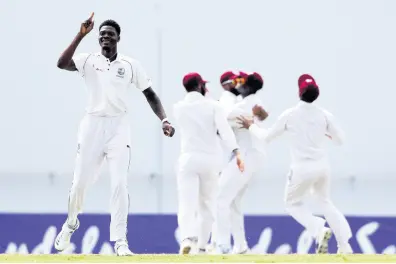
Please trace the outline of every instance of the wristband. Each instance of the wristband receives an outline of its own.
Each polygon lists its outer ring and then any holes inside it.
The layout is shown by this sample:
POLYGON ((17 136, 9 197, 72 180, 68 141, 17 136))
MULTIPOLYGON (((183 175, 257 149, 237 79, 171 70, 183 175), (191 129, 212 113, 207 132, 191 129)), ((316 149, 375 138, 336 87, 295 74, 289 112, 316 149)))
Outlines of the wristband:
POLYGON ((168 118, 164 118, 161 122, 163 123, 166 122, 170 123, 168 120, 168 118))

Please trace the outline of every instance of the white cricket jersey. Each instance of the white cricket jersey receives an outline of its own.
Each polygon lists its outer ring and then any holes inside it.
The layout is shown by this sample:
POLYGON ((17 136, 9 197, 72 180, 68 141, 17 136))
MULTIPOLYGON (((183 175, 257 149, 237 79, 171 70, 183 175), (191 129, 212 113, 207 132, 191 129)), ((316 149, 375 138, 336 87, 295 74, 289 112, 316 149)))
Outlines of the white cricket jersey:
POLYGON ((224 106, 227 110, 228 109, 232 108, 235 104, 240 98, 240 97, 228 91, 223 91, 219 99, 220 104, 224 106))
POLYGON ((118 116, 127 112, 127 103, 128 91, 134 86, 141 91, 151 87, 151 82, 141 64, 136 60, 118 53, 116 60, 111 61, 100 53, 81 53, 72 58, 80 75, 84 78, 88 94, 88 105, 86 109, 86 113, 98 116, 107 116, 109 117, 118 116))
POLYGON ((271 128, 267 129, 260 128, 253 124, 249 129, 249 131, 262 140, 268 143, 275 138, 285 132, 291 135, 291 150, 292 164, 307 161, 319 161, 325 159, 327 155, 325 148, 326 135, 331 137, 336 144, 342 144, 344 140, 344 134, 343 132, 336 123, 332 114, 314 104, 301 101, 294 107, 289 109, 282 113, 276 122, 271 128))
POLYGON ((181 136, 181 153, 204 153, 217 155, 221 152, 219 136, 217 134, 217 130, 221 138, 228 150, 230 152, 238 147, 234 134, 228 123, 225 111, 217 101, 206 98, 201 94, 197 92, 189 92, 184 99, 175 104, 173 108, 175 121, 178 126, 178 130, 181 136))
POLYGON ((243 116, 247 118, 253 118, 258 125, 261 126, 261 123, 263 123, 253 116, 252 108, 256 105, 262 106, 262 102, 257 94, 252 94, 235 103, 232 107, 227 110, 228 114, 228 120, 235 134, 237 141, 241 148, 241 150, 250 150, 254 149, 264 154, 266 153, 265 146, 257 138, 252 136, 249 131, 241 127, 241 126, 237 121, 237 117, 243 116))

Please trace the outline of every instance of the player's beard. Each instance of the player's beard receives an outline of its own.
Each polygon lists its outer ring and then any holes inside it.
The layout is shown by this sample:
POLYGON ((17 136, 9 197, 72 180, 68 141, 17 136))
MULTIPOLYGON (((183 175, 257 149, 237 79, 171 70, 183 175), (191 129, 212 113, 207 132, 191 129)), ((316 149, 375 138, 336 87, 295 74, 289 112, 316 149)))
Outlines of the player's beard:
POLYGON ((235 95, 237 96, 241 94, 240 93, 236 88, 231 88, 229 91, 235 95))
POLYGON ((204 97, 206 93, 206 89, 203 87, 202 87, 200 92, 204 97))

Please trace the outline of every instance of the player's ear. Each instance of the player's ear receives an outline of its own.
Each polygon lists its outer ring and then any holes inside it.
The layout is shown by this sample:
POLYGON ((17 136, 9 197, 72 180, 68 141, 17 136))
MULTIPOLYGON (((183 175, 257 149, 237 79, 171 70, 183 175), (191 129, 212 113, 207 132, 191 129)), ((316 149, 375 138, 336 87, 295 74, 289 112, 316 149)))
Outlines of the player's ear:
POLYGON ((120 37, 118 34, 117 42, 119 42, 121 38, 120 37))

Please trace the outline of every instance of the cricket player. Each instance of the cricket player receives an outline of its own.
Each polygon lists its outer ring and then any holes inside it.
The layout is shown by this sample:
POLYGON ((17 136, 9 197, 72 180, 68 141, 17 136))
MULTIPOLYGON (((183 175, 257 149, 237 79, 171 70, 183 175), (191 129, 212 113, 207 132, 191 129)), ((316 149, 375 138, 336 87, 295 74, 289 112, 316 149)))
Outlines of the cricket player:
POLYGON ((241 125, 249 130, 252 135, 267 143, 287 131, 291 138, 291 154, 292 160, 286 188, 285 200, 287 212, 298 222, 305 227, 310 234, 316 239, 317 253, 328 253, 328 242, 334 232, 338 245, 338 253, 346 254, 353 253, 349 240, 352 235, 350 227, 346 219, 342 214, 333 204, 330 198, 330 168, 325 148, 325 139, 330 139, 337 144, 342 144, 344 140, 344 134, 336 122, 332 114, 313 103, 319 97, 319 88, 314 78, 308 74, 304 74, 298 80, 300 102, 295 106, 285 111, 271 128, 267 129, 260 128, 244 117, 239 118, 241 125), (326 221, 322 218, 314 216, 312 212, 305 208, 304 199, 312 189, 320 208, 331 229, 324 226, 326 221))
POLYGON ((127 178, 130 167, 131 153, 130 133, 128 121, 127 94, 134 86, 144 94, 153 111, 162 122, 162 128, 165 135, 171 137, 175 131, 169 122, 167 118, 159 98, 151 87, 151 83, 140 63, 136 60, 118 53, 117 45, 120 40, 121 27, 114 20, 106 20, 99 26, 99 44, 102 52, 94 53, 85 53, 74 55, 76 49, 81 41, 94 27, 93 12, 91 17, 81 24, 80 30, 72 42, 59 59, 57 64, 59 68, 70 71, 77 71, 84 79, 88 94, 88 104, 85 117, 81 121, 78 136, 78 150, 75 167, 73 183, 69 194, 68 211, 68 217, 55 241, 55 248, 60 251, 65 250, 69 245, 72 234, 78 229, 80 224, 77 216, 81 212, 85 194, 87 189, 97 178, 104 160, 108 163, 111 180, 111 207, 110 240, 115 242, 114 248, 117 255, 122 256, 134 254, 129 250, 126 234, 129 203, 129 198, 127 184, 127 178))
POLYGON ((233 81, 240 76, 245 77, 246 77, 246 74, 242 72, 238 72, 228 71, 224 73, 223 73, 220 78, 220 83, 223 89, 223 91, 219 99, 219 101, 224 107, 228 108, 232 108, 235 104, 240 98, 240 94, 236 88, 236 83, 233 81))
POLYGON ((217 132, 228 150, 233 156, 233 163, 239 170, 243 172, 244 166, 234 134, 228 123, 226 113, 218 102, 206 97, 206 83, 198 73, 190 73, 183 77, 183 85, 187 92, 185 98, 174 105, 174 114, 175 122, 179 127, 181 138, 181 151, 178 163, 177 181, 179 206, 178 213, 178 220, 181 236, 180 254, 191 254, 193 248, 204 249, 208 242, 215 214, 218 175, 221 167, 220 143, 217 132))
MULTIPOLYGON (((239 92, 237 91, 236 86, 237 85, 235 80, 240 76, 244 77, 248 76, 243 72, 225 71, 220 77, 220 84, 222 87, 223 91, 219 99, 220 104, 224 107, 226 111, 229 111, 236 103, 242 99, 239 92)), ((209 246, 208 246, 206 251, 209 253, 215 252, 217 245, 216 241, 217 239, 217 232, 216 230, 217 226, 216 219, 212 227, 211 242, 209 246)), ((223 159, 223 163, 222 168, 226 167, 229 162, 229 154, 224 145, 222 143, 223 155, 222 153, 223 159)), ((231 230, 234 230, 235 225, 231 221, 231 230)), ((231 219, 235 219, 233 216, 231 219)))
POLYGON ((260 167, 265 155, 265 149, 262 144, 258 144, 258 139, 252 137, 250 133, 244 129, 241 129, 237 121, 237 117, 242 116, 259 122, 266 118, 261 116, 261 101, 257 93, 263 86, 263 80, 259 73, 246 74, 242 73, 234 79, 234 84, 237 78, 242 83, 235 88, 242 99, 234 104, 227 112, 228 119, 230 124, 233 128, 237 141, 240 147, 241 154, 245 162, 245 170, 242 174, 233 163, 228 163, 221 173, 219 181, 219 193, 217 203, 217 215, 216 219, 217 223, 217 244, 216 254, 227 254, 231 252, 231 229, 233 234, 234 246, 232 253, 237 254, 244 254, 249 250, 245 235, 244 218, 241 208, 241 202, 250 181, 253 175, 260 167))

